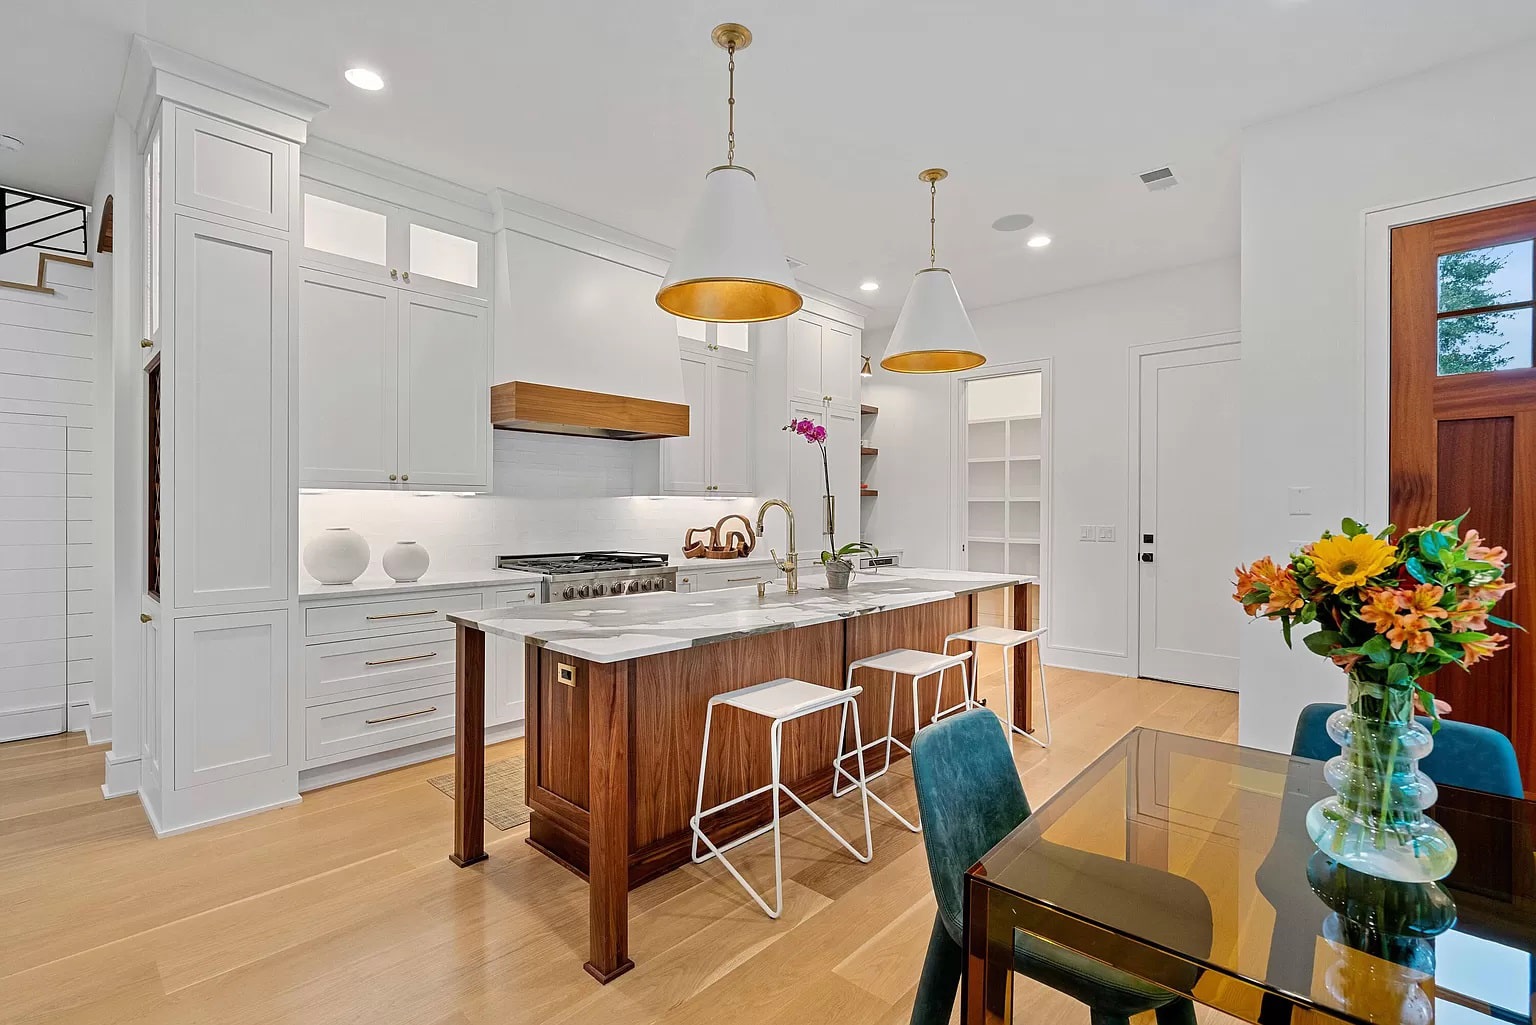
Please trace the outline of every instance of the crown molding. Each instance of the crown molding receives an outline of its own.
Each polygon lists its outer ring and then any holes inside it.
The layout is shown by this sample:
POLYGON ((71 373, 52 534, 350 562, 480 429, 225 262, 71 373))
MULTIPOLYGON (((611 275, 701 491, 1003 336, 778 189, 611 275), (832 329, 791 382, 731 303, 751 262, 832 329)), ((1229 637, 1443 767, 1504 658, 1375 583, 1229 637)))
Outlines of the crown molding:
POLYGON ((468 187, 319 137, 313 137, 304 145, 300 158, 300 175, 331 185, 372 196, 395 205, 412 209, 484 231, 492 231, 494 220, 491 196, 468 187))
POLYGON ((328 105, 147 38, 135 34, 119 95, 118 114, 135 127, 136 136, 142 140, 155 120, 161 101, 169 100, 299 144, 305 143, 309 122, 328 105))

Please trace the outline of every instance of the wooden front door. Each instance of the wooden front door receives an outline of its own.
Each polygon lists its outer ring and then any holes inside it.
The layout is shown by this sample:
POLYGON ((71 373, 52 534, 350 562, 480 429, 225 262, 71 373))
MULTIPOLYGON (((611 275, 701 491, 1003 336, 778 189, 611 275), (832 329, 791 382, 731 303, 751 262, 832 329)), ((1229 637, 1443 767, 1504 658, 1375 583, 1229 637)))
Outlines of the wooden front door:
MULTIPOLYGON (((1536 630, 1536 580, 1522 572, 1526 560, 1536 558, 1536 371, 1533 367, 1533 303, 1536 299, 1536 201, 1399 227, 1392 234, 1391 303, 1390 503, 1392 520, 1401 530, 1468 512, 1466 525, 1509 551, 1517 587, 1497 613, 1536 630)), ((1514 633, 1508 651, 1465 672, 1447 668, 1433 678, 1431 689, 1454 706, 1454 718, 1495 728, 1514 740, 1527 790, 1536 790, 1536 642, 1530 634, 1514 633)))

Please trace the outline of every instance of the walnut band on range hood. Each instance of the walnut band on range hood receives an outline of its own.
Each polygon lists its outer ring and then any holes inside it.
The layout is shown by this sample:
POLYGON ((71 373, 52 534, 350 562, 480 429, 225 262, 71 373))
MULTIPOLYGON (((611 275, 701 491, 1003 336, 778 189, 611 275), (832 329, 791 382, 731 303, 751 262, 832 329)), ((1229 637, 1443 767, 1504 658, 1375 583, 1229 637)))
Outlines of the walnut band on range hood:
POLYGON ((690 429, 689 407, 684 404, 519 381, 491 386, 490 420, 496 429, 623 440, 641 440, 688 436, 690 429))

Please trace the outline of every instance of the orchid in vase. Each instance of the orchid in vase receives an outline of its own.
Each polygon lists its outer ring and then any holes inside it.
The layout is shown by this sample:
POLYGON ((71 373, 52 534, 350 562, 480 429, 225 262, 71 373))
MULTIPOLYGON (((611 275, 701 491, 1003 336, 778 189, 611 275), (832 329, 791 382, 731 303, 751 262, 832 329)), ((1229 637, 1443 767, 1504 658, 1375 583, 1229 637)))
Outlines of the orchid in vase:
POLYGON ((808 418, 793 419, 781 429, 792 433, 819 447, 823 468, 826 510, 826 528, 830 549, 821 552, 821 561, 826 570, 829 588, 842 589, 847 587, 850 574, 854 567, 850 557, 861 553, 878 554, 878 548, 865 541, 852 542, 839 547, 835 539, 835 510, 826 444, 828 433, 825 427, 808 418))
POLYGON ((1342 746, 1342 754, 1329 761, 1323 774, 1337 795, 1318 802, 1307 815, 1307 831, 1320 850, 1340 863, 1373 875, 1409 882, 1430 882, 1447 876, 1456 861, 1455 845, 1443 828, 1422 814, 1437 798, 1436 786, 1416 766, 1431 749, 1440 718, 1428 678, 1438 670, 1466 669, 1504 649, 1507 636, 1496 631, 1521 629, 1491 611, 1515 585, 1504 579, 1508 560, 1504 548, 1488 546, 1475 530, 1461 531, 1462 516, 1406 531, 1394 543, 1392 526, 1377 534, 1346 518, 1340 535, 1328 532, 1278 566, 1269 556, 1237 571, 1235 598, 1250 616, 1279 622, 1288 646, 1295 626, 1318 624, 1321 629, 1302 638, 1308 649, 1341 667, 1348 676, 1348 705, 1328 719, 1328 735, 1342 746), (1432 718, 1429 730, 1414 718, 1415 702, 1432 718))

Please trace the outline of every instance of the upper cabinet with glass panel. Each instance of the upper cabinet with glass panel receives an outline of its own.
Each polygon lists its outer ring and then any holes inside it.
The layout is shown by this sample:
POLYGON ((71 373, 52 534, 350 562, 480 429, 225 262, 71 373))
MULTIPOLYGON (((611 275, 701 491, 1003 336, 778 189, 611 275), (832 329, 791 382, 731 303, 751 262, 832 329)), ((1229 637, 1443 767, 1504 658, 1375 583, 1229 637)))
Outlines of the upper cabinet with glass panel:
POLYGON ((415 291, 483 299, 488 298, 491 250, 486 234, 403 207, 388 204, 368 196, 308 179, 302 179, 305 263, 334 269, 357 277, 384 282, 415 291))
POLYGON ((1438 258, 1437 335, 1437 371, 1442 376, 1532 368, 1536 338, 1533 334, 1533 308, 1536 304, 1536 242, 1526 239, 1502 245, 1445 254, 1438 258))

